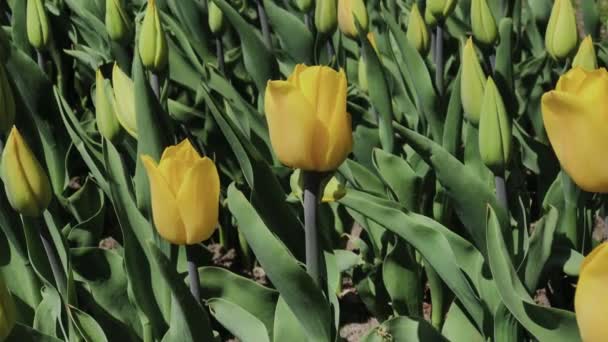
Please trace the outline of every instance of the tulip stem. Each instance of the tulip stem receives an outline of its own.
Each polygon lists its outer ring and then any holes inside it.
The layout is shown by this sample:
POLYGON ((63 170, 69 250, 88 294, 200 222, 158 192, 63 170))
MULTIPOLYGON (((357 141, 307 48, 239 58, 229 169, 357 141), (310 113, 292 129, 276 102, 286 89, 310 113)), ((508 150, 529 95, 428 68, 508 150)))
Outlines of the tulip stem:
POLYGON ((331 61, 335 53, 335 51, 331 37, 327 40, 326 46, 328 55, 328 60, 331 61))
POLYGON ((304 202, 305 243, 307 272, 320 287, 321 285, 321 272, 322 270, 319 246, 318 230, 316 221, 317 215, 318 198, 320 189, 321 176, 319 173, 311 171, 303 171, 303 178, 304 202))
POLYGON ((59 260, 59 257, 54 245, 48 228, 46 224, 41 220, 41 225, 39 235, 46 253, 56 284, 60 293, 67 294, 66 276, 62 266, 59 260))
POLYGON ((266 45, 269 50, 272 50, 272 42, 267 15, 263 6, 262 1, 263 0, 257 0, 257 7, 259 19, 264 39, 266 45))
POLYGON ((310 31, 312 32, 313 25, 312 18, 310 13, 305 13, 304 16, 304 20, 305 24, 310 31))
POLYGON ((222 41, 221 37, 216 37, 215 42, 216 40, 216 53, 218 64, 218 68, 222 75, 225 75, 225 66, 224 53, 222 41))
POLYGON ((197 264, 195 260, 194 254, 195 250, 195 246, 190 246, 186 245, 187 266, 189 279, 189 284, 190 290, 193 296, 197 302, 200 302, 200 281, 199 277, 197 264))
POLYGON ((439 95, 443 95, 444 82, 443 78, 444 68, 443 42, 443 28, 440 22, 436 28, 436 34, 435 41, 436 45, 435 54, 435 61, 436 65, 435 76, 435 81, 436 85, 439 95))
POLYGON ((36 51, 37 55, 37 63, 44 74, 46 72, 45 70, 45 66, 46 62, 43 54, 38 50, 36 51))
POLYGON ((150 79, 149 81, 152 89, 157 99, 160 99, 160 84, 158 75, 154 72, 151 71, 150 74, 150 79))
POLYGON ((496 195, 499 202, 507 211, 507 213, 509 208, 508 206, 508 202, 507 191, 505 182, 505 178, 502 176, 495 176, 496 195))

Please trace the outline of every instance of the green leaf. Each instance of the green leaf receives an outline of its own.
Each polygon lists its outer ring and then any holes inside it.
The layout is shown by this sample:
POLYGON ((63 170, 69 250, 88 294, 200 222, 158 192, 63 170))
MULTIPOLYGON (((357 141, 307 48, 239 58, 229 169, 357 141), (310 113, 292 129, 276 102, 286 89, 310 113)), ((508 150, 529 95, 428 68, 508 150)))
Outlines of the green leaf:
POLYGON ((254 316, 236 304, 226 300, 217 298, 214 298, 207 301, 209 307, 213 316, 229 331, 240 341, 247 342, 270 342, 269 336, 264 324, 254 316))
POLYGON ((280 296, 276 305, 274 326, 275 326, 273 338, 275 342, 291 340, 294 341, 306 341, 308 340, 305 332, 301 324, 299 324, 298 320, 294 314, 290 309, 281 296, 280 296))
POLYGON ((228 207, 239 223, 239 230, 244 235, 268 276, 304 328, 309 339, 316 341, 331 341, 331 319, 329 305, 320 288, 315 284, 313 279, 299 266, 297 261, 281 243, 268 229, 263 221, 241 192, 232 184, 228 190, 228 207))
POLYGON ((396 237, 393 242, 389 242, 386 257, 382 266, 382 274, 385 287, 391 298, 392 306, 396 313, 402 316, 418 317, 422 317, 422 303, 423 291, 420 270, 420 266, 417 262, 413 250, 402 240, 396 237))
POLYGON ((288 54, 298 63, 303 63, 308 65, 312 65, 314 46, 314 41, 313 36, 304 23, 297 18, 294 14, 280 7, 272 0, 264 0, 263 3, 271 25, 278 36, 284 51, 288 54))
POLYGON ((524 265, 523 274, 524 283, 530 294, 533 293, 537 288, 538 283, 543 272, 545 264, 551 255, 553 246, 554 236, 556 231, 558 220, 558 211, 553 207, 550 208, 543 218, 535 225, 535 229, 530 239, 528 251, 524 265))
POLYGON ((403 316, 391 319, 385 322, 380 326, 375 328, 362 339, 361 342, 373 342, 396 341, 403 341, 420 342, 435 341, 439 342, 443 341, 447 342, 448 341, 444 336, 423 319, 415 319, 403 316))
POLYGON ((24 325, 18 322, 14 327, 7 339, 7 341, 32 342, 59 342, 62 340, 45 334, 28 326, 24 325))
POLYGON ((213 0, 218 6, 237 32, 241 40, 244 63, 246 69, 254 80, 260 94, 264 94, 267 81, 273 79, 277 78, 278 65, 276 60, 272 54, 263 42, 256 29, 249 25, 229 3, 224 0, 213 0))
POLYGON ((493 209, 489 208, 487 228, 487 246, 490 269, 495 280, 498 291, 505 305, 517 320, 537 339, 543 341, 581 341, 574 313, 556 308, 545 307, 535 304, 517 275, 516 271, 511 263, 509 254, 503 238, 499 221, 493 209))
POLYGON ((506 342, 521 341, 523 338, 523 330, 521 326, 505 305, 501 304, 496 312, 494 316, 494 341, 499 342, 506 342))
POLYGON ((451 341, 458 341, 481 342, 487 341, 467 315, 462 307, 462 304, 457 300, 452 302, 446 315, 442 330, 442 334, 451 341))
POLYGON ((83 339, 87 342, 101 342, 108 341, 105 335, 103 330, 95 320, 91 316, 84 312, 74 307, 70 307, 70 315, 78 332, 83 339))
POLYGON ((411 167, 407 161, 402 158, 375 148, 373 151, 373 159, 374 165, 380 176, 386 185, 392 190, 399 202, 408 210, 416 211, 420 207, 419 199, 422 180, 411 167))

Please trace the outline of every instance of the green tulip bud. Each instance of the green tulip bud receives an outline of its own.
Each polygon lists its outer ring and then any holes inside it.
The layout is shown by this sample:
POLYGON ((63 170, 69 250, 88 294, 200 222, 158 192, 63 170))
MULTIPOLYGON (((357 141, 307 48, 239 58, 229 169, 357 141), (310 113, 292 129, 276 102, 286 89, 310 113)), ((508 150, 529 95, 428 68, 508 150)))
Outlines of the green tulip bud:
POLYGON ((0 132, 5 133, 9 131, 13 125, 15 120, 15 104, 12 89, 7 77, 5 67, 0 63, 0 132))
POLYGON ((453 10, 456 4, 456 0, 427 0, 427 8, 433 16, 437 19, 441 21, 449 16, 453 10))
POLYGON ((27 0, 26 16, 27 36, 31 45, 38 50, 42 50, 48 45, 50 38, 50 28, 44 5, 42 0, 27 0))
POLYGON ((295 0, 295 5, 297 9, 301 12, 305 13, 309 12, 312 7, 313 3, 313 0, 295 0))
POLYGON ((591 36, 587 35, 581 43, 579 47, 578 51, 574 58, 572 65, 574 67, 580 67, 586 70, 591 71, 597 69, 597 59, 595 50, 591 36))
POLYGON ((578 38, 575 13, 570 0, 556 0, 553 6, 545 34, 545 45, 548 52, 554 59, 562 59, 568 57, 573 52, 576 47, 578 38))
MULTIPOLYGON (((368 90, 368 84, 367 71, 365 59, 361 56, 358 63, 358 79, 359 87, 362 91, 367 92, 368 90)), ((369 32, 367 35, 367 38, 376 52, 378 54, 377 44, 373 32, 369 32)))
POLYGON ((461 82, 461 100, 463 109, 468 120, 474 124, 478 124, 480 119, 481 105, 484 94, 484 90, 486 81, 486 77, 481 67, 472 39, 470 37, 464 46, 462 54, 462 66, 460 82, 461 82))
POLYGON ((98 129, 101 135, 112 142, 116 142, 121 132, 121 127, 114 111, 115 103, 114 105, 113 91, 109 82, 103 76, 99 68, 96 73, 96 94, 95 98, 96 114, 96 120, 98 129))
POLYGON ((318 0, 315 7, 315 25, 318 32, 322 35, 327 37, 333 35, 337 27, 337 5, 336 0, 318 0))
POLYGON ((168 49, 165 34, 163 30, 155 0, 148 0, 148 5, 141 28, 138 46, 143 65, 148 69, 157 72, 163 70, 167 64, 168 56, 168 49))
POLYGON ((109 36, 113 41, 120 42, 124 41, 128 37, 130 29, 130 22, 128 17, 124 9, 124 0, 106 0, 106 7, 105 22, 106 30, 109 36))
POLYGON ((418 8, 417 4, 414 4, 411 10, 408 22, 407 32, 407 36, 408 40, 418 51, 421 55, 425 56, 428 52, 430 47, 429 40, 429 33, 424 20, 418 8))
POLYGON ((492 45, 495 41, 497 37, 497 27, 495 19, 488 5, 487 0, 472 0, 470 12, 473 36, 477 42, 487 45, 492 45))
POLYGON ((358 35, 358 31, 355 22, 355 18, 359 22, 361 29, 367 32, 368 30, 368 17, 367 10, 363 1, 364 0, 338 0, 338 22, 340 31, 350 38, 355 39, 358 35))
POLYGON ((46 209, 50 203, 52 196, 51 186, 48 176, 17 129, 13 126, 8 137, 5 148, 2 155, 2 160, 1 169, 6 193, 10 204, 16 211, 25 216, 36 217, 40 216, 46 209))
POLYGON ((429 28, 433 29, 434 28, 437 26, 437 18, 433 15, 428 7, 428 5, 425 10, 424 17, 424 19, 429 28))
POLYGON ((15 304, 13 298, 2 277, 0 275, 0 341, 4 341, 10 334, 16 322, 16 309, 15 304))
POLYGON ((134 83, 115 63, 112 74, 112 81, 114 93, 114 112, 121 126, 126 130, 128 134, 137 139, 137 120, 135 108, 134 89, 134 83))
POLYGON ((221 35, 225 28, 225 22, 223 14, 220 8, 211 0, 208 7, 208 22, 210 30, 214 35, 221 35))
POLYGON ((491 76, 487 81, 483 98, 481 109, 481 115, 479 123, 479 147, 482 160, 486 166, 492 170, 495 175, 503 177, 505 169, 510 158, 512 133, 511 132, 511 121, 506 111, 504 103, 500 94, 491 76))

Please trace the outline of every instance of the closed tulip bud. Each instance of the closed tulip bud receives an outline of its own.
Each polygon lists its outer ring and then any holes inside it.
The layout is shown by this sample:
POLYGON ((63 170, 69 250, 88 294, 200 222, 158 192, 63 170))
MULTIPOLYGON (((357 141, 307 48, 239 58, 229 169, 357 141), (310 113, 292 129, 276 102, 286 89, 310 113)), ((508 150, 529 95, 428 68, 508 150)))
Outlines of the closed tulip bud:
POLYGON ((482 160, 486 166, 492 170, 495 175, 502 176, 510 157, 512 133, 511 132, 511 121, 506 111, 504 103, 500 94, 491 76, 487 81, 483 98, 481 109, 481 115, 479 123, 479 147, 482 160))
POLYGON ((314 19, 315 26, 319 34, 327 37, 333 35, 337 27, 337 5, 336 0, 317 0, 315 8, 315 21, 314 19))
POLYGON ((16 322, 16 309, 14 301, 12 296, 4 281, 0 275, 0 341, 4 341, 10 334, 16 322))
POLYGON ((418 50, 421 55, 426 56, 429 50, 429 33, 424 20, 418 8, 417 4, 414 4, 410 13, 407 30, 407 37, 409 42, 418 50))
POLYGON ((13 125, 15 120, 15 104, 12 89, 10 84, 7 78, 6 71, 3 65, 0 64, 0 132, 5 133, 9 131, 13 125))
POLYGON ((31 45, 38 50, 42 50, 48 45, 50 38, 50 27, 44 5, 43 0, 27 0, 26 15, 27 37, 31 45))
POLYGON ((553 149, 562 167, 578 186, 588 192, 608 193, 608 159, 602 157, 608 147, 606 137, 608 133, 608 124, 606 120, 606 109, 603 105, 608 88, 608 72, 603 67, 589 72, 577 66, 561 76, 555 89, 544 94, 541 103, 542 114, 546 132, 553 149))
POLYGON ((428 7, 428 5, 425 10, 424 17, 425 21, 429 28, 435 28, 437 24, 437 18, 433 15, 428 7))
POLYGON ((363 1, 364 0, 338 0, 338 21, 339 27, 342 33, 351 38, 356 38, 358 35, 357 27, 355 23, 355 18, 359 22, 361 29, 367 32, 368 28, 368 19, 367 10, 363 1))
POLYGON ((96 94, 95 98, 96 116, 96 121, 99 132, 102 136, 111 141, 117 141, 121 131, 121 127, 114 111, 113 97, 113 93, 108 81, 105 80, 100 70, 98 68, 96 75, 96 94))
POLYGON ((13 127, 7 140, 2 156, 2 160, 1 169, 6 193, 10 204, 16 211, 25 216, 36 217, 41 215, 46 209, 50 203, 52 196, 51 188, 48 176, 30 149, 17 129, 13 127))
POLYGON ((164 69, 168 60, 168 49, 165 34, 163 30, 155 0, 148 0, 148 4, 142 25, 138 44, 139 52, 143 64, 146 68, 157 72, 164 69))
POLYGON ((584 259, 581 265, 574 301, 574 307, 576 314, 576 319, 582 341, 589 342, 600 342, 605 341, 608 334, 608 327, 604 318, 608 315, 608 297, 605 296, 605 286, 608 279, 608 243, 603 243, 591 251, 584 259))
POLYGON ((295 5, 298 10, 304 13, 305 13, 309 12, 312 7, 313 3, 313 0, 295 0, 295 5))
POLYGON ((430 12, 430 14, 438 20, 442 21, 450 15, 454 8, 456 4, 456 0, 427 0, 427 5, 426 3, 427 8, 430 12))
POLYGON ((545 45, 548 52, 554 59, 562 59, 568 57, 573 52, 576 47, 578 37, 576 23, 575 13, 570 0, 555 0, 548 23, 545 35, 545 45))
MULTIPOLYGON (((367 92, 368 88, 367 72, 366 67, 366 63, 363 57, 364 56, 360 56, 358 64, 358 76, 359 88, 363 91, 367 92)), ((374 34, 370 31, 367 36, 367 37, 371 44, 374 49, 378 52, 377 45, 374 34)))
POLYGON ((269 128, 271 143, 278 158, 283 164, 293 168, 298 168, 308 171, 329 171, 334 170, 346 159, 352 148, 353 143, 351 117, 346 108, 347 81, 343 70, 337 71, 327 66, 306 66, 298 63, 289 79, 285 81, 269 81, 265 92, 265 110, 269 128))
POLYGON ((223 13, 219 7, 211 0, 208 7, 208 22, 210 30, 214 35, 220 35, 224 32, 225 26, 225 22, 224 18, 223 13))
POLYGON ((487 0, 472 0, 470 12, 471 12, 471 23, 473 35, 476 41, 486 45, 492 45, 495 41, 497 37, 497 27, 495 19, 488 5, 487 0))
POLYGON ((124 8, 124 0, 106 0, 105 24, 107 33, 112 40, 117 42, 121 42, 127 39, 130 31, 130 22, 124 8))
POLYGON ((592 39, 589 34, 581 43, 579 47, 578 51, 573 60, 572 67, 580 67, 586 70, 591 71, 597 68, 597 59, 595 50, 592 39))
POLYGON ((206 157, 200 157, 187 138, 178 145, 168 147, 163 153, 158 165, 150 156, 142 156, 142 160, 146 169, 150 184, 152 208, 154 222, 159 234, 165 239, 173 244, 184 245, 197 244, 210 238, 214 231, 218 222, 220 185, 219 175, 215 165, 212 160, 206 157))
POLYGON ((115 64, 113 70, 112 77, 112 81, 114 93, 114 111, 121 126, 126 130, 128 134, 137 139, 137 118, 135 110, 134 87, 133 81, 115 64))
POLYGON ((474 124, 479 124, 481 107, 485 89, 486 77, 481 67, 478 56, 471 38, 469 38, 464 46, 462 54, 462 66, 460 82, 461 82, 461 100, 463 109, 468 120, 474 124))

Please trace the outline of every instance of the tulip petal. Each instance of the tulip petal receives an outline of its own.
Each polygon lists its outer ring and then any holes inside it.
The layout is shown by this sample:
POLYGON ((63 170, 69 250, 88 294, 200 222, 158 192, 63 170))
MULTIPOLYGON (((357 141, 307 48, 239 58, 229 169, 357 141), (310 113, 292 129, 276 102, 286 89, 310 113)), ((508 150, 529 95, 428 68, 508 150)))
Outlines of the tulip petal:
POLYGON ((177 197, 177 201, 179 205, 180 214, 185 226, 186 238, 187 244, 192 244, 199 243, 208 239, 213 233, 218 223, 219 205, 220 182, 218 172, 214 163, 210 159, 205 157, 195 162, 194 166, 189 170, 184 178, 177 197))
POLYGON ((188 171, 191 167, 193 162, 185 161, 180 159, 174 158, 164 158, 166 159, 161 159, 161 161, 157 167, 161 174, 168 184, 174 194, 177 194, 182 180, 185 176, 188 171))
POLYGON ((544 124, 550 141, 557 156, 563 168, 582 189, 592 192, 608 192, 608 160, 601 157, 608 147, 608 111, 605 107, 592 104, 579 96, 559 91, 551 91, 542 96, 542 111, 544 124))
POLYGON ((586 78, 588 73, 584 69, 580 68, 574 68, 567 73, 561 76, 556 86, 556 90, 564 92, 573 93, 578 93, 579 90, 586 78))
POLYGON ((170 146, 165 149, 163 153, 161 158, 161 162, 165 159, 176 159, 188 162, 193 162, 201 158, 198 153, 192 145, 189 139, 185 139, 177 145, 170 146))
POLYGON ((265 102, 265 107, 271 141, 274 150, 280 161, 287 166, 312 170, 315 166, 312 159, 312 145, 316 123, 312 108, 309 102, 295 86, 286 81, 270 81, 266 89, 265 102))
POLYGON ((181 218, 175 195, 161 171, 157 166, 153 159, 148 156, 142 156, 142 161, 146 169, 148 175, 151 190, 152 202, 153 219, 158 232, 163 238, 174 244, 185 244, 187 239, 183 222, 181 218))
POLYGON ((595 342, 604 341, 608 333, 608 326, 606 323, 606 317, 608 314, 608 297, 604 295, 606 286, 608 282, 608 242, 603 244, 595 248, 585 259, 582 265, 576 290, 575 299, 575 309, 577 322, 581 334, 582 340, 589 342, 595 342))

